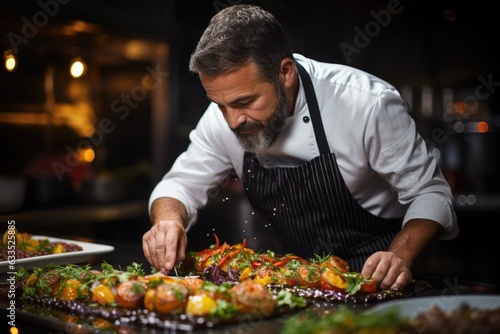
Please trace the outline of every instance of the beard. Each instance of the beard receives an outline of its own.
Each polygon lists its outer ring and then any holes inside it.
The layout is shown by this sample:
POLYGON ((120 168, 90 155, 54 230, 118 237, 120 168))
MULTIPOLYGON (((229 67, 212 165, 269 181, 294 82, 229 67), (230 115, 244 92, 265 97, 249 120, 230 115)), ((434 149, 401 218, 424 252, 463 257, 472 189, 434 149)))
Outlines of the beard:
POLYGON ((244 150, 253 153, 258 153, 270 147, 276 140, 279 134, 285 126, 288 115, 289 100, 284 87, 278 83, 275 83, 275 88, 277 99, 277 104, 273 112, 272 116, 268 119, 267 124, 260 122, 248 121, 239 125, 238 127, 232 130, 235 134, 240 144, 244 150), (257 133, 247 134, 243 132, 257 130, 257 133))

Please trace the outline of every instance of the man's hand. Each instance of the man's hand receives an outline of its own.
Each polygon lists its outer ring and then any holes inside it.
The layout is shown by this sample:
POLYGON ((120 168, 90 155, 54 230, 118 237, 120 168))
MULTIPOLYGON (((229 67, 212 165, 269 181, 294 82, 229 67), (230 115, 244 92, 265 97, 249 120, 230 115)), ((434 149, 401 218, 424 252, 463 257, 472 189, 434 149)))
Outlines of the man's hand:
POLYGON ((366 260, 361 273, 364 276, 370 276, 379 283, 380 288, 385 289, 401 289, 411 283, 412 278, 411 267, 416 259, 436 241, 443 232, 442 226, 432 220, 422 219, 413 219, 408 221, 400 232, 396 236, 389 248, 386 252, 380 251, 373 254, 366 260))
POLYGON ((373 254, 366 260, 361 273, 364 276, 369 276, 373 279, 378 282, 381 289, 401 289, 408 285, 412 279, 412 274, 409 267, 406 262, 391 252, 386 252, 380 251, 373 254))
POLYGON ((173 267, 175 263, 184 260, 185 256, 185 250, 187 246, 187 237, 184 227, 178 222, 171 220, 158 221, 143 237, 142 242, 144 254, 149 263, 164 274, 167 274, 173 267))
POLYGON ((162 273, 167 274, 174 267, 175 263, 185 259, 185 252, 187 245, 187 239, 186 230, 183 223, 187 220, 187 212, 185 206, 178 200, 171 198, 159 198, 152 204, 151 211, 152 228, 144 234, 142 242, 144 255, 150 264, 162 273))

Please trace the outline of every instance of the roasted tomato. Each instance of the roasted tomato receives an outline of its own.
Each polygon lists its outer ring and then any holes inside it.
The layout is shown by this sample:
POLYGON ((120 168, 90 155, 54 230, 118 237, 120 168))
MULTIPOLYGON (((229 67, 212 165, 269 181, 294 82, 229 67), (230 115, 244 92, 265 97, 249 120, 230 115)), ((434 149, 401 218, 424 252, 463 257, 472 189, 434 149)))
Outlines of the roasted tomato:
POLYGON ((320 285, 321 268, 317 266, 313 265, 300 265, 297 270, 297 277, 299 284, 306 287, 315 288, 319 287, 320 285))
POLYGON ((180 280, 179 282, 187 286, 189 289, 191 293, 195 291, 200 289, 203 286, 204 282, 202 279, 196 276, 191 276, 193 277, 186 277, 180 280))
POLYGON ((116 289, 116 295, 115 297, 117 302, 121 307, 129 309, 134 309, 142 307, 144 301, 144 297, 146 293, 147 287, 146 283, 136 280, 129 280, 119 284, 116 289))
POLYGON ((271 293, 263 286, 252 281, 244 281, 232 287, 229 291, 232 297, 232 302, 239 308, 241 313, 249 313, 262 314, 266 316, 272 314, 276 306, 276 301, 271 293))
POLYGON ((346 280, 341 274, 334 270, 327 268, 322 273, 320 279, 320 285, 323 290, 346 291, 344 290, 349 286, 346 280))
POLYGON ((335 269, 338 270, 343 273, 346 273, 350 271, 350 267, 348 263, 344 260, 341 258, 337 256, 330 256, 321 262, 320 266, 323 268, 335 269))
POLYGON ((100 283, 98 283, 91 289, 92 297, 92 301, 94 301, 100 304, 101 305, 108 305, 112 304, 115 300, 115 295, 112 290, 108 285, 100 283))
POLYGON ((280 272, 276 272, 274 276, 272 276, 271 281, 271 283, 276 284, 290 286, 294 286, 299 284, 297 279, 292 277, 287 276, 284 274, 280 272))
POLYGON ((290 272, 288 271, 284 268, 278 268, 274 269, 267 269, 265 278, 266 277, 268 284, 274 284, 292 286, 298 285, 298 280, 295 278, 295 272, 290 272), (293 274, 294 277, 289 276, 293 274))
POLYGON ((150 311, 151 311, 154 309, 154 305, 153 301, 155 293, 155 289, 157 288, 148 288, 146 291, 143 302, 144 303, 144 307, 150 311))
POLYGON ((201 316, 202 315, 208 315, 213 309, 217 307, 217 304, 215 299, 211 297, 208 293, 200 293, 198 294, 190 295, 186 306, 186 311, 185 309, 186 314, 197 315, 201 316))
POLYGON ((58 297, 58 299, 63 300, 68 300, 70 301, 75 300, 87 294, 87 290, 85 289, 80 289, 81 284, 82 284, 79 280, 75 279, 68 279, 62 283, 62 288, 59 292, 58 297))
POLYGON ((34 286, 36 285, 38 280, 38 276, 34 274, 31 274, 28 278, 26 282, 26 285, 29 286, 34 286))
POLYGON ((372 279, 369 279, 362 283, 360 290, 363 292, 368 293, 374 293, 377 291, 378 287, 378 282, 372 279))
POLYGON ((157 286, 153 298, 153 310, 159 313, 167 314, 178 311, 182 311, 186 306, 189 293, 189 290, 187 286, 183 284, 178 282, 172 283, 163 283, 157 286))

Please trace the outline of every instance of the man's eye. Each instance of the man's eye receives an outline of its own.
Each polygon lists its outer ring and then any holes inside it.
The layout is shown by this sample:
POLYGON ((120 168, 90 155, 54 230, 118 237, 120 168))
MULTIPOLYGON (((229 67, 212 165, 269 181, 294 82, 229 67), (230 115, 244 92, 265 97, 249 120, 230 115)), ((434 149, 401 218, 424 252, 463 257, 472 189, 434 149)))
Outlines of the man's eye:
POLYGON ((240 102, 235 106, 240 107, 246 107, 250 105, 252 103, 250 102, 240 102))

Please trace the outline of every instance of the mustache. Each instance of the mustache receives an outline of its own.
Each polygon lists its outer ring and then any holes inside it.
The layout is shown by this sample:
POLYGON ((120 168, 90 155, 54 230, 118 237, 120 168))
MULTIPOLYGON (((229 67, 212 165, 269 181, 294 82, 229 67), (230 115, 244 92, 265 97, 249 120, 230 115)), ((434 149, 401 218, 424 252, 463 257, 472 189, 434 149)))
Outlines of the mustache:
POLYGON ((234 129, 234 132, 239 133, 242 131, 257 130, 263 129, 265 126, 260 122, 243 122, 245 123, 241 123, 238 127, 234 129))

